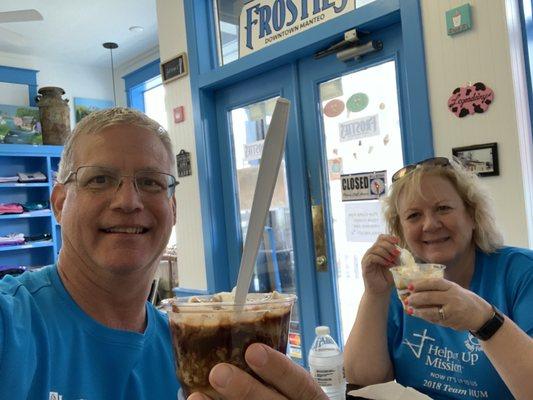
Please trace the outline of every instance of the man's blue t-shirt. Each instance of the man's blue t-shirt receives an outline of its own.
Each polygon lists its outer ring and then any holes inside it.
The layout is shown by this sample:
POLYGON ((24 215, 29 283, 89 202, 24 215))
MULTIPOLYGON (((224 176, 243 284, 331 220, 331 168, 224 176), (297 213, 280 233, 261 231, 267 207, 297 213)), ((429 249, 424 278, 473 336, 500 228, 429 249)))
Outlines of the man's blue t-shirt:
MULTIPOLYGON (((513 399, 512 395, 481 348, 478 340, 466 331, 458 331, 430 323, 418 318, 410 316, 403 312, 401 304, 394 291, 391 299, 388 321, 388 346, 396 380, 403 385, 412 387, 436 399, 513 399)), ((533 337, 533 251, 519 248, 505 247, 490 255, 476 250, 475 270, 470 286, 471 290, 495 306, 529 335, 533 337)))
POLYGON ((167 319, 147 302, 147 326, 144 334, 107 328, 94 320, 82 311, 65 289, 58 275, 57 269, 54 265, 35 272, 27 272, 15 278, 7 276, 0 283, 0 399, 79 400, 126 399, 147 399, 176 400, 179 385, 176 376, 169 329, 167 319))

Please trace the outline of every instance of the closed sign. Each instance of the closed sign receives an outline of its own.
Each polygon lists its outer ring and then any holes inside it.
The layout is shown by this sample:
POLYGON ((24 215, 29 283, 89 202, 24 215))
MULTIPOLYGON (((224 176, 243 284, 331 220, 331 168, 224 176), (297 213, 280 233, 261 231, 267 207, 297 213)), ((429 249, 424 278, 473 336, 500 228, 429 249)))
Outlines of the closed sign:
POLYGON ((378 198, 386 192, 386 171, 373 172, 352 174, 345 174, 341 175, 341 179, 342 201, 369 200, 378 198))

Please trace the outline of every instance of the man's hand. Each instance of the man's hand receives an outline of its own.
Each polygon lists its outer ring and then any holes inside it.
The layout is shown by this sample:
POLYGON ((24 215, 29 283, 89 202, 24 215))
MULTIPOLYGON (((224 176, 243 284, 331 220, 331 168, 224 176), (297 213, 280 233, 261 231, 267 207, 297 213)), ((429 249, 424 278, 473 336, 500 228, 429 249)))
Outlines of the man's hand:
MULTIPOLYGON (((230 364, 218 364, 210 372, 209 380, 214 389, 228 400, 295 400, 299 399, 314 400, 327 400, 328 398, 306 370, 296 364, 284 355, 263 344, 257 343, 248 347, 245 356, 246 361, 252 370, 266 382, 270 385, 270 387, 261 383, 245 372, 230 364)), ((187 400, 209 400, 206 395, 194 392, 187 400)))

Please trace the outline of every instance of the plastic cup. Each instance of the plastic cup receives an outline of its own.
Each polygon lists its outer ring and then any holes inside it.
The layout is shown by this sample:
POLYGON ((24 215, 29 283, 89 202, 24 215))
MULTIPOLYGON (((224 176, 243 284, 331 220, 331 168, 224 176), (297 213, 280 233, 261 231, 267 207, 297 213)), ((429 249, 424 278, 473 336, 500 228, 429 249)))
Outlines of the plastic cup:
POLYGON ((444 274, 445 266, 440 264, 428 263, 417 263, 415 268, 402 266, 393 267, 389 269, 392 273, 398 296, 403 306, 404 310, 407 310, 407 307, 403 301, 410 295, 410 291, 407 288, 408 284, 417 280, 433 278, 443 278, 444 274))
POLYGON ((233 302, 215 302, 212 295, 206 296, 197 296, 193 299, 200 302, 190 302, 191 298, 180 298, 172 300, 172 308, 168 312, 176 366, 176 372, 186 399, 192 392, 202 392, 214 400, 224 399, 210 386, 208 378, 210 370, 219 362, 230 363, 257 377, 246 364, 244 355, 248 345, 259 342, 263 343, 285 354, 287 349, 290 315, 296 296, 291 294, 277 294, 276 298, 270 298, 272 294, 249 294, 243 307, 236 306, 233 302))

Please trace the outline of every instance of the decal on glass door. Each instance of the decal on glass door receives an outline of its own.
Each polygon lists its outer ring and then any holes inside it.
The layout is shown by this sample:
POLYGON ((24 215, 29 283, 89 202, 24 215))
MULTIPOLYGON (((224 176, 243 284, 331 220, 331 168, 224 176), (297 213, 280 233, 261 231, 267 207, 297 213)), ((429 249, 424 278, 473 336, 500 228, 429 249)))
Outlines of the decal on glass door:
POLYGON ((373 115, 340 123, 339 128, 340 142, 344 142, 352 140, 365 138, 380 135, 379 122, 379 117, 376 113, 375 115, 373 115))

